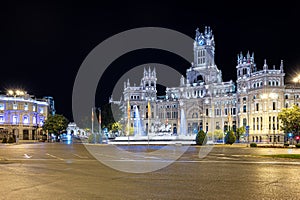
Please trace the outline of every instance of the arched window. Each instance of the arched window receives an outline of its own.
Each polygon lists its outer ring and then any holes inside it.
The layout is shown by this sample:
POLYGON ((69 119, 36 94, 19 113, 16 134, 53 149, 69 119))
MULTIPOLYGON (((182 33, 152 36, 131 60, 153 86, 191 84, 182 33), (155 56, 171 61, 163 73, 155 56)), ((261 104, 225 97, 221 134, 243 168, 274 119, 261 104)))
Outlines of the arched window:
POLYGON ((24 117, 23 115, 23 124, 29 124, 29 118, 26 114, 24 117))
POLYGON ((12 117, 12 122, 13 124, 17 124, 18 122, 18 117, 19 116, 15 115, 12 117))
POLYGON ((36 124, 37 120, 36 122, 36 116, 33 116, 33 124, 36 124))

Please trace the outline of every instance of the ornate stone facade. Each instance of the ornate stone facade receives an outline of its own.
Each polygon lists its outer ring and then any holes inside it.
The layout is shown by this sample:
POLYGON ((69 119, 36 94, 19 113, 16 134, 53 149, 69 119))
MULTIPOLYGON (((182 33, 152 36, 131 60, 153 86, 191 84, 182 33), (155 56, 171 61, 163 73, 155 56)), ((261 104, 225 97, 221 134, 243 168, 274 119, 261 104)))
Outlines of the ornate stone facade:
MULTIPOLYGON (((26 140, 35 140, 39 138, 43 134, 42 130, 42 126, 47 117, 49 113, 49 96, 45 99, 37 99, 30 95, 22 92, 13 93, 11 90, 11 94, 4 95, 0 95, 0 133, 1 137, 7 137, 10 135, 17 139, 26 140)), ((51 100, 53 104, 51 115, 54 111, 54 102, 52 97, 51 100)))
POLYGON ((242 141, 269 143, 283 143, 285 139, 284 134, 280 129, 280 122, 278 119, 278 114, 283 107, 288 107, 299 100, 295 96, 300 90, 290 85, 285 85, 284 80, 285 74, 283 70, 283 61, 281 61, 279 69, 274 67, 269 68, 266 61, 260 70, 256 67, 254 60, 254 53, 250 56, 249 51, 245 57, 242 53, 238 54, 236 70, 237 74, 236 84, 233 80, 223 82, 222 73, 218 68, 214 61, 215 49, 215 43, 212 31, 209 27, 205 27, 204 34, 197 29, 193 46, 194 60, 186 72, 186 77, 182 76, 178 87, 167 88, 165 96, 161 97, 157 96, 156 83, 156 73, 155 69, 144 69, 144 73, 139 86, 130 86, 129 80, 124 85, 124 100, 120 102, 124 112, 124 123, 134 127, 136 113, 138 110, 143 127, 145 133, 156 134, 160 131, 159 127, 168 125, 168 130, 170 134, 183 134, 188 135, 195 134, 201 129, 209 133, 213 133, 218 130, 222 132, 244 126, 248 130, 242 141), (147 108, 150 103, 151 109, 147 108))

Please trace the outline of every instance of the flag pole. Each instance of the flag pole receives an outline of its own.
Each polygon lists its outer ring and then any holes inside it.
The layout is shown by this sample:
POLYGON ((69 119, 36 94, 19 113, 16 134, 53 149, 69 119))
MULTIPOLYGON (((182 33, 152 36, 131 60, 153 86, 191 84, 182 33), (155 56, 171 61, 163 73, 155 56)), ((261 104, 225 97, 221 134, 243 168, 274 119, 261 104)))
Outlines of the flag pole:
POLYGON ((91 119, 92 123, 91 127, 92 131, 92 135, 94 136, 94 143, 96 143, 96 135, 94 133, 94 129, 92 128, 94 128, 93 124, 94 126, 94 109, 92 106, 92 114, 91 119))
POLYGON ((148 139, 148 149, 149 147, 149 140, 150 126, 150 122, 151 110, 150 99, 148 102, 148 131, 147 135, 148 139))
POLYGON ((130 111, 131 113, 130 108, 131 110, 129 101, 128 99, 127 111, 128 125, 128 144, 129 146, 129 142, 130 128, 130 111))
POLYGON ((99 114, 98 119, 98 127, 99 125, 98 129, 99 127, 99 132, 100 142, 102 145, 102 139, 101 124, 101 119, 102 121, 101 116, 101 107, 99 107, 98 110, 99 111, 98 116, 99 114))

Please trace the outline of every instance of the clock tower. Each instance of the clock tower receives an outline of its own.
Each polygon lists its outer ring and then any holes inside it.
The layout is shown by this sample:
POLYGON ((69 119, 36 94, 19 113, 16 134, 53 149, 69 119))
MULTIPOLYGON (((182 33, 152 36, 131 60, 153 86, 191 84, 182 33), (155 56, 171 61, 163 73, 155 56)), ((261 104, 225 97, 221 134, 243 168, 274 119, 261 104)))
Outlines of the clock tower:
POLYGON ((205 27, 205 29, 204 33, 200 33, 198 27, 196 30, 196 35, 194 43, 194 66, 197 67, 206 67, 214 65, 214 60, 215 46, 214 37, 210 28, 211 27, 205 27))
POLYGON ((214 37, 210 28, 211 27, 205 27, 205 29, 203 33, 199 32, 199 31, 198 27, 196 30, 196 34, 195 39, 193 44, 194 60, 191 67, 187 71, 187 82, 191 84, 205 82, 206 84, 215 83, 221 83, 222 81, 222 73, 217 67, 214 60, 215 48, 215 44, 214 37))

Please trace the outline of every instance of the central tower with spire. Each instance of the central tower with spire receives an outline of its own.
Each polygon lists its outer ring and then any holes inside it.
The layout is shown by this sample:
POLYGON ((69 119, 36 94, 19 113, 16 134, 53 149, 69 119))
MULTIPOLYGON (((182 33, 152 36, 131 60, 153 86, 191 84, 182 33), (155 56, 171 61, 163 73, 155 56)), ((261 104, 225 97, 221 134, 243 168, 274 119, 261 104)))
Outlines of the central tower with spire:
POLYGON ((204 67, 206 68, 215 64, 214 60, 215 48, 214 36, 213 36, 211 28, 206 26, 205 29, 204 33, 200 33, 198 27, 196 30, 196 34, 194 44, 194 66, 197 67, 204 67))
POLYGON ((221 83, 222 81, 222 74, 215 64, 214 58, 215 52, 215 44, 214 37, 210 28, 211 27, 205 27, 204 33, 199 32, 199 31, 198 27, 196 30, 196 34, 193 46, 194 60, 191 67, 187 71, 187 82, 191 84, 195 83, 204 82, 207 84, 216 83, 221 83))

